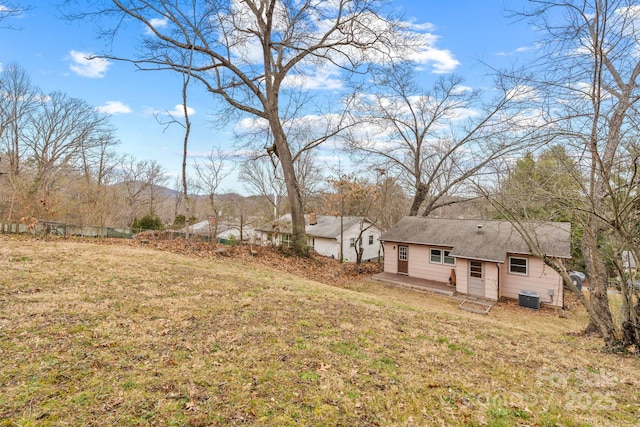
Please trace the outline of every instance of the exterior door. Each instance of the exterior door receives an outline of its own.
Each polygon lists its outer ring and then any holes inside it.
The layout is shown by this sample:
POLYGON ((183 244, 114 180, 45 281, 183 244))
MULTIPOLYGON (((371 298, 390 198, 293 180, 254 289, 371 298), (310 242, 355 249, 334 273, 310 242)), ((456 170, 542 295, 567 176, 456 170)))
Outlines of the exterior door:
POLYGON ((408 274, 408 246, 398 245, 398 264, 397 269, 398 274, 408 274))
POLYGON ((469 270, 468 293, 471 295, 477 296, 484 297, 485 293, 484 278, 484 263, 481 261, 475 261, 471 260, 469 263, 469 270))

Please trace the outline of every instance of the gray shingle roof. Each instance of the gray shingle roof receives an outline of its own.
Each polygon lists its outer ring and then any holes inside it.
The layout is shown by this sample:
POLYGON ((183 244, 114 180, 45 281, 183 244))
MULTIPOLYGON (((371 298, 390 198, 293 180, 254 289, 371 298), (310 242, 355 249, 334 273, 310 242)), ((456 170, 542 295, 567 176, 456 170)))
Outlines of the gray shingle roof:
MULTIPOLYGON (((313 225, 309 225, 309 217, 307 214, 305 217, 306 228, 306 234, 311 237, 315 237, 331 239, 340 239, 340 216, 334 216, 316 215, 317 224, 313 225)), ((349 216, 343 216, 343 225, 345 232, 362 221, 367 226, 372 222, 363 217, 349 216)), ((279 221, 279 231, 282 233, 292 233, 290 213, 282 216, 279 221)), ((271 231, 270 227, 266 226, 259 229, 263 231, 271 231)))
MULTIPOLYGON (((452 219, 416 217, 404 217, 390 229, 381 236, 380 240, 412 244, 420 244, 434 246, 452 247, 451 256, 497 262, 504 262, 507 253, 528 254, 532 253, 525 241, 513 225, 509 221, 487 220, 452 219)), ((537 243, 545 254, 561 258, 571 258, 570 245, 571 241, 570 228, 570 223, 556 222, 527 222, 523 224, 528 233, 537 243)))
MULTIPOLYGON (((340 216, 326 216, 316 215, 317 224, 311 225, 307 222, 306 231, 307 235, 316 237, 327 238, 340 238, 340 216)), ((343 227, 345 231, 358 224, 362 221, 364 221, 365 227, 371 223, 363 217, 345 216, 343 219, 343 227)))

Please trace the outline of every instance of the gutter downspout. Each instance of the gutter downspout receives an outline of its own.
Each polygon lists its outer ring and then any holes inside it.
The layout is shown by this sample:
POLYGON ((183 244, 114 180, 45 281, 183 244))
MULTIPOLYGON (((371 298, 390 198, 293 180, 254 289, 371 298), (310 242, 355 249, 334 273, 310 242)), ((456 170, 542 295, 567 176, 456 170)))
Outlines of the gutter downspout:
POLYGON ((501 272, 500 263, 496 263, 497 271, 498 269, 497 286, 497 294, 498 300, 500 299, 501 295, 501 289, 500 291, 501 285, 501 272))

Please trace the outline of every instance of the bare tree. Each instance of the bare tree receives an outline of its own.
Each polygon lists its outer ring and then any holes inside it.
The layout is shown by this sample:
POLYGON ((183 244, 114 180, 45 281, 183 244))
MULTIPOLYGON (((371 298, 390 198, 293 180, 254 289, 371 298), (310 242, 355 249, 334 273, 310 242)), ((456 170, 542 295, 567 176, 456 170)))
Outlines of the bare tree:
POLYGON ((23 144, 21 132, 25 130, 32 115, 41 105, 42 98, 37 88, 32 85, 31 80, 26 71, 16 64, 9 64, 0 74, 0 111, 0 148, 9 164, 9 173, 14 177, 19 176, 26 149, 23 144))
POLYGON ((514 87, 498 87, 502 94, 490 104, 483 104, 479 92, 464 86, 461 76, 451 75, 439 77, 430 90, 423 90, 415 81, 414 64, 405 62, 388 69, 377 70, 374 86, 379 92, 371 94, 366 93, 353 95, 358 99, 354 104, 354 121, 362 122, 350 132, 347 140, 352 152, 395 173, 411 192, 413 199, 408 215, 428 215, 437 208, 462 201, 474 196, 468 188, 470 178, 480 174, 491 163, 503 157, 519 152, 525 144, 530 145, 536 142, 534 135, 522 126, 531 118, 527 112, 526 89, 514 87))
MULTIPOLYGON (((386 177, 386 170, 379 168, 372 172, 376 176, 372 179, 354 174, 342 174, 336 179, 328 179, 327 181, 334 190, 323 194, 322 203, 325 214, 343 217, 348 216, 360 217, 358 224, 358 234, 354 239, 353 249, 356 256, 355 269, 356 273, 360 273, 364 247, 363 237, 366 231, 375 226, 380 227, 380 222, 389 205, 394 202, 391 197, 394 189, 393 182, 386 177)), ((341 246, 340 253, 342 258, 344 248, 341 246)), ((341 245, 343 244, 341 237, 341 245)))
MULTIPOLYGON (((206 194, 210 209, 209 214, 216 216, 218 211, 216 201, 216 194, 219 190, 225 178, 229 176, 233 171, 233 167, 228 166, 230 157, 228 153, 223 152, 219 147, 215 150, 213 150, 200 162, 194 160, 193 165, 196 181, 195 186, 206 194)), ((213 235, 217 237, 217 230, 218 220, 216 220, 213 235)))
POLYGON ((84 224, 105 227, 108 219, 115 208, 113 201, 114 196, 112 187, 117 177, 117 168, 122 156, 115 152, 114 148, 118 143, 112 130, 104 133, 95 146, 81 149, 80 169, 84 184, 82 188, 84 193, 83 202, 83 207, 86 213, 84 224))
MULTIPOLYGON (((224 1, 115 0, 100 2, 105 7, 79 14, 75 18, 91 16, 109 22, 122 23, 127 20, 143 24, 147 35, 143 35, 142 50, 138 58, 123 58, 116 55, 104 55, 109 58, 134 62, 142 70, 171 70, 188 75, 203 84, 210 93, 220 96, 233 111, 265 121, 268 125, 272 139, 266 148, 268 153, 279 160, 287 189, 292 218, 294 250, 302 254, 306 253, 305 224, 302 197, 291 151, 282 117, 284 110, 304 112, 302 106, 291 106, 299 97, 288 95, 287 88, 294 88, 296 79, 304 79, 306 71, 331 66, 343 72, 362 70, 361 65, 372 60, 380 61, 407 53, 410 42, 423 45, 422 40, 408 38, 409 28, 400 26, 400 22, 382 17, 380 3, 374 0, 341 0, 334 2, 311 0, 288 2, 273 0, 246 0, 231 2, 224 1)), ((114 36, 122 25, 118 24, 115 28, 106 28, 105 33, 114 36)), ((310 149, 327 138, 317 138, 306 144, 310 149)))
MULTIPOLYGON (((621 260, 618 250, 621 245, 637 253, 638 242, 634 228, 637 224, 637 184, 636 173, 638 162, 634 145, 640 135, 638 103, 640 99, 640 60, 637 54, 639 38, 638 24, 640 16, 635 2, 623 0, 576 0, 572 1, 533 1, 533 8, 522 15, 546 32, 547 36, 540 45, 541 59, 526 72, 504 75, 532 88, 546 119, 554 121, 552 136, 566 148, 582 171, 577 178, 575 186, 581 190, 580 197, 564 199, 571 205, 584 230, 581 244, 589 280, 589 300, 572 284, 564 266, 549 260, 534 241, 530 241, 531 250, 563 275, 567 284, 581 300, 589 315, 591 329, 601 334, 608 348, 613 349, 640 343, 638 308, 633 309, 630 298, 623 299, 622 323, 617 324, 612 316, 607 292, 609 275, 606 266, 607 261, 621 260)), ((628 283, 623 279, 621 286, 624 294, 629 295, 628 283)), ((507 214, 513 210, 503 206, 507 214)))
MULTIPOLYGON (((181 92, 182 102, 181 108, 182 112, 182 118, 177 117, 170 111, 165 112, 169 119, 160 118, 159 114, 155 115, 157 121, 166 128, 174 124, 180 125, 184 130, 182 153, 181 175, 180 179, 181 187, 181 197, 176 198, 176 209, 181 206, 183 207, 185 214, 186 221, 188 221, 192 214, 193 202, 190 197, 188 185, 189 181, 187 173, 188 144, 190 139, 192 123, 190 117, 190 109, 188 105, 188 91, 191 80, 189 72, 182 75, 182 88, 181 92)), ((187 62, 191 65, 193 60, 193 49, 184 53, 188 58, 187 62)), ((179 214, 176 211, 174 218, 179 214)), ((186 238, 189 237, 187 232, 186 238)))
POLYGON ((11 29, 15 29, 15 27, 10 24, 4 26, 4 22, 8 19, 21 16, 23 13, 30 9, 30 6, 26 5, 23 5, 19 3, 11 2, 8 0, 0 0, 0 22, 2 25, 0 28, 11 29))
POLYGON ((12 190, 8 219, 21 210, 23 215, 38 216, 52 217, 54 205, 64 203, 64 195, 56 193, 63 189, 70 190, 71 181, 79 179, 82 173, 86 177, 93 176, 93 172, 98 171, 99 182, 106 172, 104 160, 108 150, 116 143, 113 130, 106 115, 101 114, 84 101, 57 91, 48 95, 41 94, 37 88, 32 86, 28 73, 13 63, 0 73, 0 91, 3 95, 0 99, 0 150, 7 162, 7 177, 12 190))
POLYGON ((146 202, 148 209, 148 214, 152 216, 158 216, 158 204, 161 198, 161 192, 165 190, 163 187, 166 183, 168 179, 165 168, 161 164, 154 160, 144 162, 145 166, 143 170, 142 179, 145 190, 146 202))
POLYGON ((122 161, 120 165, 120 183, 124 190, 124 197, 127 207, 126 222, 129 227, 133 224, 134 220, 140 213, 144 204, 144 195, 148 184, 145 180, 147 166, 147 162, 143 161, 138 161, 132 156, 126 156, 122 161))
POLYGON ((300 153, 300 155, 296 156, 295 163, 296 174, 299 178, 299 183, 303 206, 307 211, 313 197, 318 194, 322 185, 324 184, 325 177, 322 168, 317 164, 315 152, 311 151, 305 151, 300 153))
POLYGON ((277 166, 273 164, 267 156, 260 156, 244 161, 239 172, 239 180, 252 195, 261 196, 269 203, 269 210, 265 213, 265 217, 276 220, 282 212, 282 200, 286 190, 283 177, 277 166))
POLYGON ((57 191, 69 177, 68 171, 80 165, 83 153, 88 152, 113 139, 113 131, 109 124, 107 116, 97 112, 94 108, 82 100, 70 97, 60 92, 55 92, 41 98, 40 106, 30 115, 29 120, 19 131, 24 150, 29 159, 28 165, 32 174, 27 194, 31 199, 31 207, 41 205, 46 212, 51 212, 51 200, 57 191))

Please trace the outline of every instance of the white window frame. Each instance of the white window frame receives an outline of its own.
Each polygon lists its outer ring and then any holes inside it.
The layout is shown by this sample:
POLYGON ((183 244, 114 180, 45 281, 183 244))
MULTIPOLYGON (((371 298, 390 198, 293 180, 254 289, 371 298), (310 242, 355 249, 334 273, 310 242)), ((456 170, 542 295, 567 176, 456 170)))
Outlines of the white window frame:
POLYGON ((375 235, 371 234, 369 236, 369 245, 373 245, 374 243, 374 236, 375 235))
POLYGON ((443 253, 442 249, 434 248, 430 248, 429 253, 429 262, 433 264, 442 264, 443 254, 443 253), (434 252, 438 252, 437 256, 439 260, 438 261, 434 261, 434 252))
POLYGON ((443 259, 443 264, 451 266, 455 266, 456 264, 456 258, 449 255, 451 251, 447 250, 443 250, 443 254, 442 261, 443 259), (447 260, 450 260, 450 262, 447 262, 447 260))
POLYGON ((400 245, 402 246, 399 246, 398 260, 401 261, 408 261, 408 253, 409 249, 408 246, 400 245))
POLYGON ((350 238, 349 245, 350 249, 351 248, 355 247, 356 239, 354 238, 350 238))
POLYGON ((287 233, 283 233, 282 236, 282 240, 281 245, 285 245, 285 243, 287 247, 290 247, 291 245, 292 239, 292 235, 287 233))
POLYGON ((528 263, 528 258, 524 257, 511 256, 509 257, 509 261, 508 270, 509 274, 524 276, 528 276, 528 270, 529 272, 528 263), (514 266, 518 268, 522 268, 524 267, 524 272, 517 271, 513 271, 514 264, 513 266, 512 262, 513 260, 517 260, 524 261, 524 265, 525 266, 519 264, 514 266))

